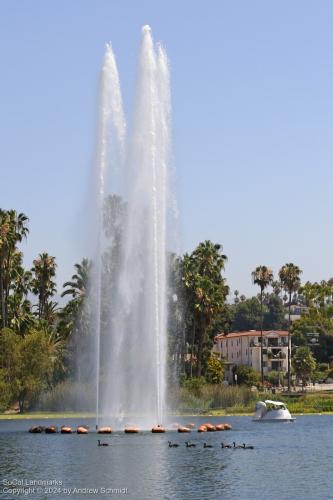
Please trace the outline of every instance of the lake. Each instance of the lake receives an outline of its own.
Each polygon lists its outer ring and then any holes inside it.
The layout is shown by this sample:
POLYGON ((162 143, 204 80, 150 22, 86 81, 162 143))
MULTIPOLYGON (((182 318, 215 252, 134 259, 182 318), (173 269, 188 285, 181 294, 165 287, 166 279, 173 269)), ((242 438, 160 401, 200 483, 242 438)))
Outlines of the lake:
POLYGON ((0 420, 0 498, 56 499, 73 498, 81 499, 121 497, 139 500, 158 499, 218 499, 289 500, 298 498, 316 500, 333 498, 332 464, 333 460, 333 416, 329 415, 299 416, 295 423, 253 423, 250 417, 237 417, 176 419, 179 423, 194 422, 198 425, 208 421, 213 423, 230 422, 234 430, 224 432, 180 434, 172 431, 162 434, 141 433, 134 435, 117 434, 97 436, 93 431, 87 435, 61 435, 31 434, 26 431, 32 425, 69 425, 88 424, 94 429, 94 421, 73 419, 49 420, 0 420), (244 443, 255 446, 253 450, 234 449, 221 449, 220 441, 244 443), (97 447, 98 437, 104 442, 110 443, 108 447, 97 447), (196 448, 186 448, 184 443, 188 440, 196 444, 196 448), (168 448, 168 440, 179 444, 179 448, 168 448), (202 444, 206 441, 214 447, 205 449, 202 444), (22 489, 17 492, 10 492, 12 488, 22 489))

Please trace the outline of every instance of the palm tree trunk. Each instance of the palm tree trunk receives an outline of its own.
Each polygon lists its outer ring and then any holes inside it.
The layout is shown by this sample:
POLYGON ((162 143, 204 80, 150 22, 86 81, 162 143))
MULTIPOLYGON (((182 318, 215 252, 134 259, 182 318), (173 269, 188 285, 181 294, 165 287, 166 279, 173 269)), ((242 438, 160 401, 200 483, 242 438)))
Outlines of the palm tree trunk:
POLYGON ((3 269, 1 265, 0 267, 0 291, 1 311, 1 324, 2 328, 5 328, 6 324, 5 307, 4 293, 3 274, 3 269))
POLYGON ((202 363, 203 349, 203 345, 205 334, 205 330, 201 331, 199 330, 198 348, 197 353, 197 377, 201 377, 202 369, 202 363))
POLYGON ((263 290, 261 289, 260 297, 261 313, 261 347, 260 351, 261 355, 261 382, 263 385, 264 381, 264 376, 263 357, 263 290))
POLYGON ((192 343, 191 341, 191 352, 190 369, 190 378, 192 378, 193 374, 193 359, 194 351, 195 333, 195 317, 193 320, 192 343))
POLYGON ((290 333, 291 319, 291 291, 289 294, 288 314, 288 392, 290 392, 291 388, 291 337, 290 333))

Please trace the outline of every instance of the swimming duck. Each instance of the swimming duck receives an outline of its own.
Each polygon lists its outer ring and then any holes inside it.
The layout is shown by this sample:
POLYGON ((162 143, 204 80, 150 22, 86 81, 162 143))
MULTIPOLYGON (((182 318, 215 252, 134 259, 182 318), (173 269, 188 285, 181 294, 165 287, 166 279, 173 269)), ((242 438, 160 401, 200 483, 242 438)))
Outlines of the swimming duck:
POLYGON ((243 445, 236 445, 235 441, 234 443, 233 441, 233 447, 234 449, 239 448, 243 448, 243 445))
POLYGON ((245 445, 247 444, 243 443, 242 448, 245 449, 254 449, 254 446, 250 445, 245 445))
POLYGON ((104 442, 101 442, 99 439, 98 442, 98 446, 109 446, 109 444, 104 442))
POLYGON ((225 444, 223 441, 221 444, 222 449, 223 448, 229 448, 230 450, 231 446, 230 444, 225 444))
POLYGON ((168 441, 168 444, 170 448, 174 447, 178 447, 180 445, 176 443, 171 443, 171 441, 168 441))
POLYGON ((187 441, 185 443, 187 448, 188 447, 196 447, 196 444, 192 443, 190 443, 187 441))
POLYGON ((209 444, 208 444, 205 442, 204 441, 203 448, 212 448, 213 446, 209 444))

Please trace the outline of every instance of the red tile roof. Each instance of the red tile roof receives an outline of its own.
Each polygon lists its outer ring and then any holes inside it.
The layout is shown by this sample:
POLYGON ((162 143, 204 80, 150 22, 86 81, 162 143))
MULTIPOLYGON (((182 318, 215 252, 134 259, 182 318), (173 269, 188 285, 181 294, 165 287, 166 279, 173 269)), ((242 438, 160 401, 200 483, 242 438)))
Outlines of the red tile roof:
MULTIPOLYGON (((215 339, 220 340, 225 338, 227 339, 232 338, 252 336, 261 336, 261 331, 255 330, 249 330, 251 331, 232 332, 226 335, 222 333, 223 334, 218 334, 215 338, 215 339)), ((288 335, 288 331, 276 330, 270 330, 266 331, 263 331, 263 336, 268 336, 268 335, 273 333, 278 334, 279 337, 283 337, 288 335)))

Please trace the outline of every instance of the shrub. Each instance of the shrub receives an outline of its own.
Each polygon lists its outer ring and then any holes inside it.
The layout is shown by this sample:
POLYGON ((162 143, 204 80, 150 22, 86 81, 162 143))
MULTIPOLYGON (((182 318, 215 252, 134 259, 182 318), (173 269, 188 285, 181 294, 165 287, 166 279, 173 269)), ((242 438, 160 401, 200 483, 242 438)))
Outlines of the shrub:
POLYGON ((206 378, 208 382, 215 384, 219 384, 223 381, 224 375, 224 368, 223 364, 219 359, 214 356, 212 356, 208 359, 206 373, 206 378))
POLYGON ((244 365, 239 365, 235 367, 234 367, 233 371, 234 375, 237 374, 237 380, 238 384, 244 384, 248 386, 255 386, 259 384, 260 382, 260 375, 252 368, 248 366, 244 365))
POLYGON ((272 369, 272 371, 268 373, 267 378, 271 385, 275 386, 279 385, 280 377, 280 373, 277 371, 273 371, 272 369))

